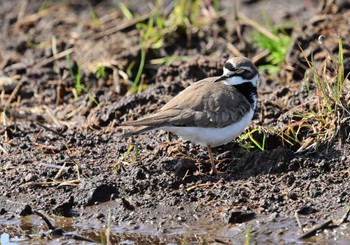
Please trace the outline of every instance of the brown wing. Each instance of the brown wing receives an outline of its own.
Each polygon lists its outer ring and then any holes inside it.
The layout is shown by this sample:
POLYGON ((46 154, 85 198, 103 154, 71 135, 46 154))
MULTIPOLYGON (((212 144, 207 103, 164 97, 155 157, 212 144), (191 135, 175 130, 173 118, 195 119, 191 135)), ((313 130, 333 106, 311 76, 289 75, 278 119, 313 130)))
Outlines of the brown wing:
POLYGON ((223 82, 214 82, 215 78, 209 78, 196 82, 181 92, 171 100, 156 113, 147 117, 134 121, 124 123, 122 126, 146 126, 147 130, 164 126, 187 126, 210 127, 225 127, 241 119, 250 109, 250 105, 246 98, 241 94, 232 86, 225 85, 223 82))

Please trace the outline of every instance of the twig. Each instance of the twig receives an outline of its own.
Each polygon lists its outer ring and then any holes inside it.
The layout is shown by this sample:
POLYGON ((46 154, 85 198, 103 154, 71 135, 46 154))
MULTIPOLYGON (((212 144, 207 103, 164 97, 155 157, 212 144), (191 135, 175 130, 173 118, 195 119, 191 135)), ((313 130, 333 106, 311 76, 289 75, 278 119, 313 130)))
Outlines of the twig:
POLYGON ((256 54, 256 55, 251 58, 253 59, 251 59, 253 63, 255 63, 268 56, 269 55, 269 51, 268 50, 265 50, 261 51, 262 52, 256 54))
POLYGON ((65 234, 68 232, 66 232, 62 229, 54 227, 47 217, 43 214, 41 212, 33 210, 35 211, 32 212, 42 218, 50 230, 52 230, 51 233, 52 234, 60 236, 70 236, 74 239, 76 240, 85 241, 89 242, 96 243, 96 241, 91 239, 87 237, 82 236, 78 234, 74 234, 70 235, 71 234, 65 234))
POLYGON ((47 225, 50 230, 54 230, 56 229, 48 219, 45 215, 38 211, 34 211, 36 210, 32 211, 37 215, 41 217, 47 225))
POLYGON ((299 218, 298 212, 296 210, 295 212, 295 217, 298 225, 302 233, 305 233, 303 229, 303 227, 299 218))
POLYGON ((213 182, 206 183, 200 184, 195 185, 187 188, 186 191, 190 191, 194 189, 204 187, 208 187, 212 186, 217 187, 221 185, 223 183, 224 179, 221 178, 219 181, 213 183, 213 182))
POLYGON ((233 13, 235 24, 236 33, 241 43, 242 42, 244 46, 245 48, 247 44, 247 43, 242 34, 241 24, 240 21, 238 11, 238 5, 237 1, 235 1, 233 7, 233 13))
POLYGON ((91 37, 93 39, 99 39, 103 37, 108 36, 112 34, 125 29, 132 26, 137 24, 137 23, 145 21, 153 15, 154 15, 154 11, 151 12, 147 14, 123 23, 122 24, 106 30, 96 34, 91 37))
POLYGON ((60 129, 62 126, 58 120, 54 115, 53 111, 48 106, 44 105, 46 112, 56 125, 56 127, 57 125, 60 129))
POLYGON ((23 19, 25 14, 25 10, 26 10, 28 4, 28 0, 26 0, 21 2, 19 11, 17 17, 17 21, 14 27, 14 31, 16 34, 19 30, 21 23, 21 22, 23 19))
POLYGON ((5 149, 0 145, 0 150, 4 152, 5 154, 9 154, 7 150, 5 149))
POLYGON ((239 17, 241 21, 243 25, 244 24, 251 26, 256 30, 262 34, 275 41, 278 41, 278 37, 275 35, 269 30, 257 22, 249 18, 241 13, 240 12, 239 17))
POLYGON ((22 86, 23 82, 21 81, 19 82, 18 82, 15 88, 12 92, 7 101, 5 105, 5 107, 4 111, 6 111, 6 107, 7 108, 10 106, 11 102, 15 96, 16 96, 19 91, 21 86, 22 86))
POLYGON ((182 181, 185 180, 185 179, 188 175, 189 170, 188 168, 183 178, 182 177, 182 181))
POLYGON ((306 239, 311 237, 315 235, 316 235, 317 232, 325 229, 330 225, 334 223, 333 220, 334 219, 330 219, 318 225, 314 226, 311 230, 300 236, 299 237, 298 239, 306 239))
POLYGON ((37 186, 41 187, 48 186, 78 186, 78 185, 81 181, 78 179, 74 179, 76 180, 62 181, 61 182, 59 181, 41 182, 26 183, 20 186, 20 187, 37 186))
POLYGON ((40 129, 36 136, 35 135, 34 142, 38 142, 39 137, 40 137, 43 131, 43 129, 40 129))
POLYGON ((61 52, 56 55, 49 58, 46 58, 33 65, 33 66, 29 68, 34 70, 46 65, 56 60, 64 57, 69 54, 70 54, 75 51, 73 50, 75 49, 71 48, 66 50, 65 50, 61 52))
POLYGON ((96 241, 87 237, 82 236, 77 234, 73 234, 72 237, 74 240, 82 241, 86 241, 92 243, 96 243, 96 241))
POLYGON ((22 18, 17 21, 16 25, 20 26, 35 22, 36 21, 41 18, 50 14, 58 9, 62 11, 66 11, 66 9, 64 5, 55 5, 51 7, 50 8, 42 10, 36 13, 29 15, 26 16, 22 18))
POLYGON ((344 223, 345 223, 348 218, 350 214, 350 207, 347 207, 346 210, 347 210, 346 212, 339 221, 338 223, 337 221, 337 224, 338 226, 344 223))
POLYGON ((227 43, 227 47, 233 55, 239 57, 237 56, 242 56, 242 54, 232 43, 228 42, 227 43))
POLYGON ((335 64, 339 63, 338 62, 338 60, 333 53, 325 44, 326 37, 324 35, 320 35, 318 38, 318 42, 321 48, 325 50, 328 54, 331 60, 332 60, 331 64, 335 70, 335 64))
POLYGON ((64 162, 63 165, 62 165, 57 173, 54 178, 55 180, 59 178, 64 170, 66 170, 66 162, 64 162))
POLYGON ((62 137, 65 137, 62 133, 58 132, 58 131, 48 127, 38 122, 36 124, 42 127, 47 130, 52 132, 62 137))
MULTIPOLYGON (((44 163, 39 163, 39 165, 44 167, 51 168, 59 169, 61 172, 62 166, 52 164, 44 163)), ((69 166, 67 167, 65 167, 64 170, 66 173, 71 167, 69 166)))

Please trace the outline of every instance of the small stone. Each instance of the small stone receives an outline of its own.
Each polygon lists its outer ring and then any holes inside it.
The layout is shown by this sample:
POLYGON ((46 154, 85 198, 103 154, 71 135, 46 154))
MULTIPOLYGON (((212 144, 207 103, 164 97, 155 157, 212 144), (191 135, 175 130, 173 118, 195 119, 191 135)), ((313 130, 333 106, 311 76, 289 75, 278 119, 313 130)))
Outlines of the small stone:
POLYGON ((256 216, 254 212, 248 211, 243 211, 229 210, 224 216, 223 218, 226 224, 235 224, 247 222, 256 218, 256 216))
POLYGON ((24 178, 26 182, 30 182, 34 181, 38 179, 38 176, 34 174, 30 173, 29 173, 24 177, 26 178, 24 178))
POLYGON ((278 219, 279 215, 277 212, 273 212, 268 218, 268 221, 271 222, 275 221, 276 219, 277 217, 278 219))
POLYGON ((105 215, 102 213, 98 213, 97 215, 96 213, 96 218, 100 220, 105 218, 105 215))
POLYGON ((291 192, 290 194, 289 192, 289 198, 293 200, 297 200, 298 197, 296 193, 295 192, 291 192))
POLYGON ((128 210, 135 210, 135 207, 127 200, 123 197, 121 199, 123 207, 128 210))
POLYGON ((312 207, 308 206, 304 206, 300 208, 297 212, 299 214, 304 215, 308 215, 318 212, 318 210, 312 207))
POLYGON ((14 166, 9 162, 8 162, 4 164, 2 168, 4 169, 2 170, 9 170, 14 168, 14 166))
POLYGON ((0 76, 0 91, 3 90, 7 93, 11 93, 15 88, 18 83, 18 80, 17 80, 12 77, 0 76))
POLYGON ((21 216, 25 216, 34 214, 30 205, 25 205, 24 209, 21 211, 19 215, 21 216))
POLYGON ((8 211, 3 208, 1 208, 0 213, 0 215, 6 214, 7 212, 8 211))

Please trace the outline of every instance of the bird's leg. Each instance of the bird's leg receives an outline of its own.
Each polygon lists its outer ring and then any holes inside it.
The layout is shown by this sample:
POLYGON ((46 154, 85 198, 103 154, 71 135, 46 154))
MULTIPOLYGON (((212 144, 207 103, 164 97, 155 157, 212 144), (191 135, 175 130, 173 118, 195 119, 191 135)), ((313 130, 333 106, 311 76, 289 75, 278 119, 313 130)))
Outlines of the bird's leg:
POLYGON ((219 175, 217 174, 223 174, 223 172, 217 170, 214 160, 213 154, 211 148, 211 146, 209 145, 207 145, 208 150, 210 159, 211 167, 211 169, 209 173, 211 174, 211 175, 215 173, 215 174, 219 175))

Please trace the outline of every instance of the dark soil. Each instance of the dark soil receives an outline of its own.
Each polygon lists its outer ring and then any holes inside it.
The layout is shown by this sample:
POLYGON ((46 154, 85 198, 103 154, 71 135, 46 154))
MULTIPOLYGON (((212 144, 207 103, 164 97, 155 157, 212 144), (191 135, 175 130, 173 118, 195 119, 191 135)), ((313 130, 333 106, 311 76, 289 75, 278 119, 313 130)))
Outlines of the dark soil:
MULTIPOLYGON (((44 233, 48 228, 39 216, 31 215, 33 211, 39 211, 54 221, 55 226, 100 241, 100 230, 105 231, 107 223, 111 221, 112 242, 132 240, 150 244, 159 243, 243 243, 249 233, 253 244, 295 243, 301 233, 294 218, 297 212, 306 230, 331 218, 340 218, 350 203, 350 154, 349 127, 345 120, 339 132, 331 139, 324 139, 304 149, 304 142, 312 136, 300 133, 300 141, 290 145, 273 133, 268 131, 265 152, 258 149, 247 150, 248 139, 214 148, 214 154, 220 162, 218 169, 226 173, 219 176, 209 176, 210 165, 206 149, 192 143, 179 141, 175 135, 159 131, 152 132, 126 139, 118 137, 123 131, 117 126, 123 121, 136 119, 155 111, 180 91, 197 80, 222 73, 222 66, 227 57, 234 55, 227 43, 233 44, 244 55, 251 58, 262 52, 248 41, 252 27, 243 23, 237 23, 230 17, 233 10, 228 1, 221 3, 226 11, 200 31, 191 33, 192 38, 186 41, 187 33, 178 32, 178 40, 159 50, 148 53, 147 59, 173 55, 191 56, 189 61, 177 61, 165 66, 146 66, 143 81, 149 88, 133 95, 126 94, 129 85, 122 75, 132 61, 136 62, 130 80, 134 80, 140 58, 139 38, 134 23, 124 19, 114 1, 91 1, 90 5, 100 20, 100 25, 95 24, 88 4, 75 1, 53 3, 42 1, 0 1, 0 8, 0 110, 0 233, 8 233, 10 237, 44 233), (74 97, 75 79, 70 73, 77 73, 80 68, 85 91, 78 97, 74 97), (108 75, 104 78, 96 79, 96 64, 103 64, 108 75), (237 33, 237 25, 242 25, 243 39, 237 33), (57 46, 57 54, 51 49, 54 41, 57 46), (32 216, 30 222, 20 217, 32 216), (70 54, 71 66, 65 57, 70 54), (132 145, 130 155, 124 155, 132 145)), ((312 91, 315 86, 306 83, 305 74, 310 74, 299 47, 319 66, 327 57, 327 52, 316 43, 319 35, 326 36, 325 45, 337 55, 338 49, 338 33, 343 37, 345 61, 350 57, 350 29, 348 23, 350 16, 350 6, 345 1, 318 7, 311 1, 296 1, 292 8, 282 4, 272 20, 282 22, 292 21, 301 28, 292 28, 293 45, 287 56, 285 66, 276 77, 262 72, 259 90, 259 107, 250 129, 260 126, 282 129, 293 123, 292 112, 305 112, 304 102, 312 100, 315 93, 308 93, 307 84, 312 91)), ((318 237, 306 240, 311 243, 346 243, 350 241, 350 223, 324 231, 318 237)), ((250 18, 260 19, 262 6, 267 2, 268 15, 275 11, 270 7, 277 1, 241 1, 242 11, 250 18)), ((143 16, 148 9, 133 3, 133 10, 143 16)), ((257 65, 266 64, 266 58, 255 58, 257 65)), ((350 71, 350 62, 345 62, 345 75, 350 71)), ((45 232, 47 240, 55 239, 45 232)), ((258 141, 261 134, 255 134, 258 141)))

